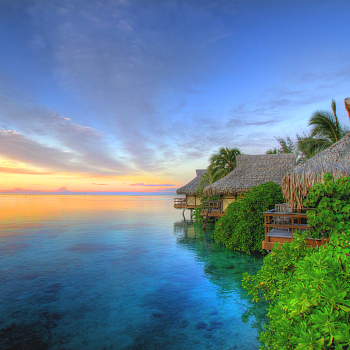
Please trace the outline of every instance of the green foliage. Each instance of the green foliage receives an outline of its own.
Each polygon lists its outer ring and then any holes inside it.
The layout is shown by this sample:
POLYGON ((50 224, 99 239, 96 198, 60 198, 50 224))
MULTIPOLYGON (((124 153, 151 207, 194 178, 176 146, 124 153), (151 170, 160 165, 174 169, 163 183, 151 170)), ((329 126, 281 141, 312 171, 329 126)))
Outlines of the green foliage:
POLYGON ((253 252, 260 252, 265 253, 262 249, 262 242, 264 238, 264 229, 263 225, 264 219, 262 213, 274 207, 275 203, 283 203, 283 197, 280 186, 272 182, 257 186, 246 192, 243 198, 232 203, 228 206, 224 215, 215 224, 214 236, 216 243, 222 243, 228 248, 242 251, 249 254, 253 252))
POLYGON ((294 273, 295 267, 295 263, 306 255, 306 241, 305 243, 306 234, 299 231, 294 232, 294 238, 293 242, 287 242, 282 245, 281 249, 278 249, 280 243, 276 243, 272 252, 265 257, 263 266, 256 276, 251 276, 246 273, 242 275, 244 277, 242 285, 245 289, 248 289, 253 296, 253 300, 258 301, 263 298, 267 300, 273 300, 277 298, 284 288, 290 279, 290 275, 294 273))
POLYGON ((202 204, 200 205, 196 208, 195 208, 193 212, 192 217, 196 222, 204 222, 205 218, 201 215, 202 208, 202 204))
POLYGON ((331 174, 324 174, 324 184, 316 184, 310 191, 303 205, 316 207, 308 214, 308 222, 311 226, 308 235, 330 237, 329 242, 322 246, 314 248, 305 246, 306 233, 295 233, 293 242, 285 242, 280 250, 277 243, 269 255, 265 257, 262 269, 254 276, 244 273, 243 287, 248 289, 254 300, 258 301, 262 299, 271 301, 267 315, 270 319, 265 331, 260 333, 260 339, 264 344, 263 349, 326 349, 343 350, 350 348, 350 223, 350 176, 334 181, 331 174))
POLYGON ((344 233, 334 233, 326 244, 317 248, 306 247, 304 242, 305 234, 296 234, 293 242, 284 243, 280 251, 276 246, 268 256, 264 258, 263 268, 254 277, 244 273, 243 287, 249 290, 255 300, 259 301, 262 296, 266 299, 272 301, 268 310, 269 324, 265 326, 266 330, 260 334, 260 339, 265 345, 260 349, 348 349, 350 345, 350 242, 349 227, 347 223, 343 227, 344 233))
POLYGON ((203 191, 205 187, 211 184, 211 181, 210 176, 208 172, 206 172, 201 179, 198 186, 195 192, 196 195, 200 197, 203 197, 203 191))
POLYGON ((316 238, 321 238, 321 236, 327 238, 334 233, 340 232, 346 222, 349 222, 350 216, 350 177, 341 178, 335 181, 331 174, 325 174, 323 179, 324 183, 320 184, 318 183, 310 190, 304 203, 304 207, 308 207, 315 208, 307 213, 309 228, 308 232, 309 236, 316 238))
POLYGON ((266 154, 277 154, 278 153, 277 148, 272 148, 274 149, 268 149, 270 150, 266 151, 266 154))
POLYGON ((279 149, 275 148, 271 149, 266 152, 266 154, 275 154, 294 153, 296 152, 296 148, 297 148, 293 141, 291 140, 289 136, 286 136, 286 139, 284 139, 280 137, 275 137, 278 142, 279 142, 280 146, 280 148, 279 149))

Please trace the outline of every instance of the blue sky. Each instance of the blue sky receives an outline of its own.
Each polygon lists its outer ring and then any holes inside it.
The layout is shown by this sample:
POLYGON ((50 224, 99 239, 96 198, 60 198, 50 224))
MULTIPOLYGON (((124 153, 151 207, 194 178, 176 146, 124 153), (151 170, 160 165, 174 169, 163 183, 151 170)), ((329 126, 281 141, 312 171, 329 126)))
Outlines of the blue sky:
POLYGON ((69 190, 106 191, 148 190, 170 191, 195 177, 195 169, 207 167, 209 156, 221 147, 237 147, 247 154, 261 154, 278 145, 275 136, 295 138, 296 133, 308 132, 308 120, 314 110, 329 110, 332 98, 336 100, 341 124, 350 125, 343 101, 349 96, 350 66, 350 1, 204 1, 62 0, 58 1, 0 0, 0 189, 22 188, 52 190, 63 187, 69 190))

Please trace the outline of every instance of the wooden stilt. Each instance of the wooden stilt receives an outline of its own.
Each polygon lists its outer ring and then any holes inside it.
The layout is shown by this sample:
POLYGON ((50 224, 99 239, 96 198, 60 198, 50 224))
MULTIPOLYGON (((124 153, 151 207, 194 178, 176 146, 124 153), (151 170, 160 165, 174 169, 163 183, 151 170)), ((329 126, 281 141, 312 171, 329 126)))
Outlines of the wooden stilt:
POLYGON ((204 222, 203 229, 203 231, 206 227, 207 221, 208 223, 210 209, 208 209, 206 217, 204 222))

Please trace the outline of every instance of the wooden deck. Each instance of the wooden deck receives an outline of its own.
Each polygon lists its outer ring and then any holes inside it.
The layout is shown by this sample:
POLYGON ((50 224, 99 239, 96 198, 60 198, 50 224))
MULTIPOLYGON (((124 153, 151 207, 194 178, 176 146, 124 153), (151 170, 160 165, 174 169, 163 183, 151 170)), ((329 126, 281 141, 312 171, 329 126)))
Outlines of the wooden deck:
POLYGON ((222 201, 221 199, 219 200, 203 201, 202 204, 202 208, 201 215, 207 217, 213 217, 218 218, 224 215, 224 213, 222 210, 222 201))
POLYGON ((191 204, 187 204, 187 198, 185 197, 183 198, 174 198, 174 208, 179 209, 194 209, 198 207, 200 205, 191 204))
POLYGON ((186 198, 185 197, 183 198, 174 198, 174 208, 183 208, 185 209, 187 204, 186 202, 186 198))
MULTIPOLYGON (((264 241, 262 243, 262 248, 269 251, 274 247, 275 243, 281 243, 280 247, 285 242, 289 242, 293 241, 293 234, 296 230, 307 231, 308 227, 307 222, 307 216, 306 214, 309 209, 300 210, 294 209, 290 212, 276 212, 274 208, 273 210, 267 211, 263 213, 264 217, 265 237, 264 241)), ((325 242, 324 238, 320 239, 316 239, 308 238, 307 245, 314 246, 323 245, 325 242)))

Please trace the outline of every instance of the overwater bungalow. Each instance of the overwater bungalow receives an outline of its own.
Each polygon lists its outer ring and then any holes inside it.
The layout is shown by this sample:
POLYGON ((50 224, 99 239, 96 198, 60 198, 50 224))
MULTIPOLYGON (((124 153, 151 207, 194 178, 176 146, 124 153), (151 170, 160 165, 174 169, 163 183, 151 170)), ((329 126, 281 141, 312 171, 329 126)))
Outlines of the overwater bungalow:
MULTIPOLYGON (((286 173, 282 181, 282 190, 287 203, 283 206, 278 206, 274 209, 264 213, 265 220, 264 224, 265 230, 265 238, 262 244, 263 249, 270 250, 276 242, 282 243, 293 240, 292 235, 296 229, 307 230, 307 212, 309 209, 303 207, 303 202, 309 190, 316 183, 322 183, 324 173, 331 173, 335 179, 350 175, 350 132, 345 137, 323 151, 301 164, 286 173)), ((316 240, 308 238, 307 245, 314 246, 324 243, 324 239, 316 240)))
POLYGON ((202 215, 208 217, 221 217, 225 212, 229 204, 235 201, 243 196, 245 192, 253 187, 271 181, 280 184, 284 175, 296 165, 296 156, 293 154, 265 154, 263 155, 243 155, 237 156, 237 166, 232 172, 220 180, 206 187, 202 193, 206 196, 220 195, 220 199, 215 201, 209 201, 204 204, 203 208, 202 215))
POLYGON ((182 209, 194 209, 198 207, 201 203, 201 198, 196 195, 196 190, 203 176, 206 172, 206 169, 196 169, 196 177, 187 184, 180 188, 175 192, 179 195, 185 195, 184 197, 178 198, 174 198, 174 207, 182 209))

